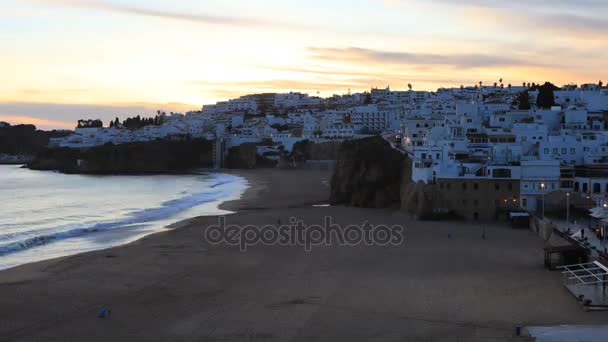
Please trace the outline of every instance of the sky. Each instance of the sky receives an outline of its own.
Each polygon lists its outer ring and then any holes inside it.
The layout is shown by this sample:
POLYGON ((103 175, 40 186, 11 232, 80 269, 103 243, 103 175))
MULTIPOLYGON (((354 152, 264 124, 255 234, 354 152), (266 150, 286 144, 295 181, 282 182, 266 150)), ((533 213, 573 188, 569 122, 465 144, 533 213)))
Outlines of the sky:
POLYGON ((251 93, 300 91, 322 96, 367 90, 373 86, 406 89, 409 82, 415 90, 434 90, 439 87, 494 83, 502 78, 506 84, 552 81, 557 84, 608 82, 608 19, 608 0, 331 0, 172 0, 0 0, 0 121, 35 124, 41 128, 73 128, 77 119, 100 118, 107 122, 110 118, 153 114, 158 109, 169 112, 199 109, 203 105, 251 93))

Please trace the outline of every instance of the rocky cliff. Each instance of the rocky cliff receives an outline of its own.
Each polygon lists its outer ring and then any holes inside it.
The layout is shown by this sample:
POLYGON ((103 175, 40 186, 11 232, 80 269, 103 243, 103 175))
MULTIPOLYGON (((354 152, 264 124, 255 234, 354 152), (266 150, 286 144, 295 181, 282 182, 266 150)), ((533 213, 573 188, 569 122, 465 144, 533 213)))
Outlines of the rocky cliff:
POLYGON ((110 174, 170 173, 184 171, 195 168, 212 166, 212 143, 203 139, 179 140, 160 140, 145 142, 140 142, 116 145, 110 144, 84 149, 56 148, 45 149, 38 153, 33 161, 27 164, 28 168, 40 170, 56 170, 67 173, 110 174))
POLYGON ((43 149, 49 142, 49 138, 66 136, 70 132, 60 131, 47 131, 37 130, 36 126, 32 125, 11 125, 4 123, 0 123, 0 155, 6 156, 0 159, 1 164, 5 159, 11 163, 14 159, 17 162, 25 161, 43 149))
POLYGON ((435 209, 445 206, 445 202, 437 185, 421 182, 415 183, 411 181, 411 161, 399 152, 391 148, 389 144, 380 137, 371 138, 344 142, 340 148, 337 165, 331 183, 331 192, 330 203, 335 204, 343 204, 361 207, 380 208, 398 205, 402 209, 420 220, 441 218, 449 216, 449 212, 439 212, 435 209))
POLYGON ((337 164, 331 182, 330 203, 335 204, 343 204, 361 207, 374 208, 388 207, 400 202, 400 194, 405 156, 392 148, 382 137, 377 136, 369 138, 344 142, 339 149, 337 164))
POLYGON ((257 148, 255 143, 245 143, 238 146, 233 147, 229 148, 228 153, 225 160, 225 164, 226 168, 233 169, 251 169, 256 167, 257 159, 257 148))
POLYGON ((338 160, 340 150, 342 143, 340 142, 329 142, 315 143, 308 140, 304 140, 294 144, 292 151, 289 156, 296 161, 317 160, 338 160))

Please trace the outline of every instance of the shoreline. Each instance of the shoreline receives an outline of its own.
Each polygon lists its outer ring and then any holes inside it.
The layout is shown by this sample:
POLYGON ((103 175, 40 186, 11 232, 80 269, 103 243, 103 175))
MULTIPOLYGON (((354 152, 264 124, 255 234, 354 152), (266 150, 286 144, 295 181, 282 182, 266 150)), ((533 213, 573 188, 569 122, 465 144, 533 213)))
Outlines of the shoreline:
POLYGON ((369 221, 378 224, 398 224, 406 226, 405 243, 399 246, 358 245, 354 246, 323 245, 306 252, 302 246, 256 245, 244 252, 230 246, 209 244, 203 241, 204 228, 217 223, 215 216, 199 217, 179 222, 178 228, 147 236, 128 245, 23 266, 0 272, 0 306, 6 309, 0 311, 0 339, 4 341, 59 340, 66 337, 96 341, 119 340, 219 340, 236 341, 261 339, 282 341, 333 340, 522 341, 513 335, 517 326, 553 326, 563 324, 600 324, 608 321, 608 313, 584 312, 561 285, 559 275, 542 268, 542 249, 544 242, 532 233, 492 223, 481 225, 468 222, 420 222, 395 209, 364 209, 340 206, 312 207, 313 203, 326 203, 330 175, 326 172, 298 170, 245 170, 243 175, 251 185, 239 200, 224 203, 223 208, 238 211, 225 217, 230 224, 262 226, 295 217, 309 224, 322 224, 324 216, 331 216, 341 226, 369 221), (101 320, 96 317, 101 307, 113 310, 111 319, 101 320), (480 237, 483 228, 486 238, 480 237))
MULTIPOLYGON (((209 206, 209 214, 188 217, 182 213, 177 213, 174 218, 163 218, 156 220, 142 230, 133 229, 128 225, 115 228, 88 232, 80 235, 57 239, 48 243, 23 247, 22 249, 9 252, 1 257, 9 258, 3 266, 9 266, 5 268, 0 268, 0 272, 11 269, 40 262, 59 260, 82 254, 122 247, 136 242, 149 236, 161 233, 187 225, 193 219, 198 217, 215 216, 226 210, 221 207, 224 203, 239 200, 230 198, 240 197, 250 188, 248 180, 234 172, 226 172, 222 170, 202 169, 196 169, 183 174, 192 176, 203 175, 219 175, 219 177, 234 176, 239 177, 230 183, 238 184, 239 189, 228 196, 185 209, 185 211, 195 210, 191 215, 195 214, 197 207, 209 206), (67 252, 63 256, 61 252, 54 251, 52 247, 59 243, 59 250, 61 250, 61 243, 66 243, 74 239, 91 240, 102 240, 107 241, 95 247, 84 247, 80 250, 67 252), (29 260, 23 264, 15 261, 19 259, 19 253, 27 253, 20 257, 29 260), (36 254, 41 255, 48 254, 47 258, 42 259, 32 258, 36 254)), ((129 174, 118 176, 125 177, 138 176, 129 174)), ((162 176, 173 176, 176 174, 158 174, 162 176)), ((37 172, 54 172, 52 171, 27 170, 37 172)), ((99 176, 97 175, 81 174, 85 176, 99 176)), ((142 221, 141 224, 147 224, 149 221, 142 221)), ((153 208, 143 208, 142 210, 148 210, 153 208)), ((83 226, 88 222, 81 222, 83 226)), ((3 165, 7 167, 16 165, 3 165)), ((157 175, 144 175, 148 176, 159 176, 157 175)))

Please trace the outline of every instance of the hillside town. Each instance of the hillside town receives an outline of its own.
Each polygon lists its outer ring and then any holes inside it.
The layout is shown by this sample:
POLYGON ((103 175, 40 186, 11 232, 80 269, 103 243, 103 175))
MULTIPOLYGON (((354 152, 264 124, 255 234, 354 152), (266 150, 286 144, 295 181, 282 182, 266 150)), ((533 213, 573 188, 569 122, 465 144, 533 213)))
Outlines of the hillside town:
POLYGON ((296 92, 281 94, 272 93, 251 95, 203 106, 201 110, 183 114, 158 112, 155 118, 114 121, 107 128, 98 120, 81 120, 73 135, 51 139, 51 146, 78 148, 168 138, 189 137, 220 141, 225 149, 247 143, 266 143, 258 145, 258 153, 270 159, 279 159, 279 151, 290 151, 296 142, 306 140, 314 142, 338 141, 381 135, 411 160, 411 181, 438 184, 450 202, 445 206, 470 219, 494 218, 500 209, 519 208, 536 213, 543 209, 544 195, 558 191, 574 194, 602 206, 608 191, 608 132, 605 128, 608 111, 608 88, 599 83, 557 87, 550 83, 540 84, 505 85, 502 79, 491 85, 480 84, 453 88, 441 88, 434 92, 413 90, 411 83, 406 90, 393 90, 389 87, 372 89, 368 92, 348 94, 322 98, 296 92))

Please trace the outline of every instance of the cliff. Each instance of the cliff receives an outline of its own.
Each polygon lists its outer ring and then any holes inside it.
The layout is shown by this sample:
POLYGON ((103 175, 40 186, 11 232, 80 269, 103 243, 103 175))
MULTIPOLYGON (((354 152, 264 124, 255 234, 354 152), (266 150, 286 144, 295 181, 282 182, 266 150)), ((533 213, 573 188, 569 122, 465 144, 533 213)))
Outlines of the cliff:
POLYGON ((373 137, 365 139, 344 142, 340 149, 336 168, 331 181, 331 188, 330 203, 335 204, 343 204, 361 207, 374 208, 380 208, 389 207, 395 204, 399 204, 400 208, 420 220, 444 218, 448 213, 438 213, 436 208, 445 206, 445 202, 438 186, 421 182, 415 183, 411 180, 412 161, 399 152, 391 148, 389 144, 380 137, 373 137))
POLYGON ((39 170, 55 170, 67 173, 107 174, 170 173, 185 171, 194 168, 212 166, 212 143, 203 139, 179 140, 158 140, 146 142, 140 142, 116 145, 110 144, 85 149, 53 148, 45 149, 38 153, 32 162, 27 164, 27 168, 39 170))
POLYGON ((4 124, 0 126, 0 155, 6 155, 3 159, 8 160, 26 161, 30 157, 34 155, 43 149, 48 145, 50 138, 66 136, 70 132, 60 131, 45 131, 37 130, 36 126, 32 125, 13 125, 4 124), (19 156, 19 158, 12 158, 9 156, 19 156))
POLYGON ((345 204, 359 207, 376 208, 388 207, 400 201, 400 192, 406 156, 390 147, 389 143, 377 136, 369 138, 344 142, 339 149, 337 164, 331 182, 330 203, 335 204, 345 204))
POLYGON ((225 160, 225 164, 226 168, 233 169, 251 169, 256 167, 257 159, 257 148, 255 143, 245 143, 238 146, 233 147, 229 148, 228 153, 225 160))
POLYGON ((296 161, 317 160, 338 160, 340 150, 342 143, 340 142, 331 142, 315 143, 308 140, 303 140, 294 144, 291 154, 289 156, 296 161))

